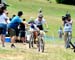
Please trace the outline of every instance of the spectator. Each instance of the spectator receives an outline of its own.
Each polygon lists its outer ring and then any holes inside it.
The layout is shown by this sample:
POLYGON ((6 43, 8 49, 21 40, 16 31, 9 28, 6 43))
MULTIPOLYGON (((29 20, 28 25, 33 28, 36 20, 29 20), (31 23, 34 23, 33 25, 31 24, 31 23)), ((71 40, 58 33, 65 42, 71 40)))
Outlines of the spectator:
POLYGON ((9 34, 11 38, 11 48, 15 48, 15 44, 14 46, 15 41, 18 37, 18 32, 19 34, 18 27, 20 23, 26 24, 29 25, 27 23, 22 21, 21 17, 23 14, 22 10, 21 12, 20 10, 17 15, 17 16, 14 17, 8 25, 9 33, 9 34))
MULTIPOLYGON (((20 23, 19 30, 20 39, 23 43, 24 45, 26 41, 26 40, 25 37, 26 39, 25 35, 26 35, 25 29, 25 25, 22 23, 20 23)), ((25 19, 23 19, 23 22, 25 22, 25 19)))
POLYGON ((6 9, 3 5, 0 9, 0 37, 2 42, 2 46, 5 47, 4 43, 5 41, 6 32, 7 28, 7 19, 8 19, 5 12, 6 9))
POLYGON ((63 31, 61 26, 59 30, 58 31, 60 40, 61 38, 62 40, 63 31))

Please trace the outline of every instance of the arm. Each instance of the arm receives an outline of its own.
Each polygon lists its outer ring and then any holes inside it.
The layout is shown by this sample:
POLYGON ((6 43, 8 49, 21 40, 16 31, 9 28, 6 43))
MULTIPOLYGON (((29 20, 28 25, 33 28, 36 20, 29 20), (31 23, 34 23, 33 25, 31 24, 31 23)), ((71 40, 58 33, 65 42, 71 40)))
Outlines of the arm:
POLYGON ((25 21, 26 22, 21 22, 24 24, 28 26, 30 26, 30 24, 29 24, 25 21))
POLYGON ((62 21, 62 25, 64 26, 64 21, 62 21))
POLYGON ((66 21, 67 23, 72 24, 73 22, 71 19, 70 21, 66 21))
POLYGON ((7 20, 9 19, 5 19, 5 20, 8 25, 8 21, 7 20))
POLYGON ((43 22, 48 30, 48 25, 47 21, 43 18, 42 22, 42 24, 43 22))
POLYGON ((18 20, 17 21, 17 22, 22 23, 25 25, 30 26, 30 24, 28 24, 25 20, 24 22, 20 19, 18 20))
POLYGON ((72 24, 74 22, 72 20, 68 23, 72 24))
POLYGON ((45 24, 48 30, 48 24, 45 20, 45 24))
POLYGON ((8 18, 5 13, 3 15, 6 23, 8 24, 8 18))

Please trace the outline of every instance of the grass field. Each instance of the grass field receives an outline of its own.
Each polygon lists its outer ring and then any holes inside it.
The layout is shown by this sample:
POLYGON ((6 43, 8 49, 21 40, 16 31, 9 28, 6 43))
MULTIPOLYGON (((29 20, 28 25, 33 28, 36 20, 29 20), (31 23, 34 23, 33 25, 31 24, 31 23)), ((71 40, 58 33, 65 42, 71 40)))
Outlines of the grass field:
POLYGON ((51 0, 52 3, 50 3, 46 0, 22 0, 20 3, 19 0, 14 0, 16 1, 12 0, 7 0, 7 1, 10 6, 11 7, 8 7, 9 14, 10 18, 13 14, 17 14, 18 11, 21 10, 24 12, 23 18, 26 18, 27 20, 31 17, 37 18, 39 8, 42 8, 45 20, 46 19, 47 20, 49 28, 49 33, 48 34, 50 37, 53 33, 55 37, 56 36, 57 38, 58 34, 58 30, 60 26, 62 26, 61 16, 66 15, 64 14, 68 11, 71 13, 73 21, 73 37, 75 37, 75 33, 74 35, 75 31, 75 26, 74 28, 75 24, 74 26, 75 22, 75 19, 74 21, 75 17, 73 16, 75 16, 74 11, 75 13, 75 7, 74 6, 66 5, 59 4, 55 3, 55 0, 51 0))
POLYGON ((0 46, 0 60, 61 60, 59 59, 64 60, 75 60, 75 56, 74 58, 75 54, 73 51, 74 50, 69 49, 65 49, 63 43, 63 41, 59 41, 59 44, 58 41, 53 42, 53 41, 46 42, 48 41, 46 41, 45 47, 46 45, 45 50, 45 52, 44 53, 38 52, 36 46, 35 47, 35 48, 30 49, 28 48, 28 44, 24 45, 19 43, 15 44, 17 47, 15 48, 10 48, 10 43, 6 43, 7 46, 4 48, 0 46))
MULTIPOLYGON (((22 18, 26 18, 26 20, 29 20, 30 16, 31 17, 37 18, 38 13, 38 9, 41 8, 43 9, 44 18, 47 20, 49 28, 49 31, 47 35, 49 36, 53 36, 58 37, 58 30, 60 26, 62 26, 61 16, 65 15, 66 11, 69 11, 71 13, 73 21, 73 37, 75 37, 75 19, 74 21, 75 17, 75 13, 74 15, 75 11, 75 6, 68 5, 58 4, 54 1, 56 0, 51 0, 51 3, 50 3, 46 0, 22 0, 20 3, 19 0, 7 0, 7 2, 10 6, 8 8, 10 18, 13 14, 17 14, 18 11, 21 10, 25 13, 24 14, 22 18)), ((75 60, 75 54, 72 49, 65 49, 64 46, 64 42, 65 41, 61 40, 57 39, 59 40, 50 40, 52 41, 48 40, 44 41, 46 42, 45 47, 45 51, 44 53, 38 52, 36 46, 35 47, 35 48, 30 49, 28 48, 28 44, 24 45, 19 43, 15 44, 17 47, 13 49, 11 48, 10 47, 10 43, 6 43, 6 47, 4 48, 0 46, 0 60, 75 60)))

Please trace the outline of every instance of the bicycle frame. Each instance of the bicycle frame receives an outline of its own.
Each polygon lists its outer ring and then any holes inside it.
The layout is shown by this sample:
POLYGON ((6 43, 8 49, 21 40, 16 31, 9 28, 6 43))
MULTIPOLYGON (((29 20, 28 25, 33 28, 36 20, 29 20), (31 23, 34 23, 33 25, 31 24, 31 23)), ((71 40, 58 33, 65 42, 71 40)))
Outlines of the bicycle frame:
POLYGON ((70 48, 70 44, 72 37, 71 36, 71 32, 67 32, 67 37, 66 48, 70 48))
POLYGON ((31 33, 29 43, 29 48, 33 47, 34 41, 34 36, 32 31, 31 33))
POLYGON ((38 37, 38 51, 40 51, 44 52, 45 43, 44 40, 44 31, 40 31, 38 37))

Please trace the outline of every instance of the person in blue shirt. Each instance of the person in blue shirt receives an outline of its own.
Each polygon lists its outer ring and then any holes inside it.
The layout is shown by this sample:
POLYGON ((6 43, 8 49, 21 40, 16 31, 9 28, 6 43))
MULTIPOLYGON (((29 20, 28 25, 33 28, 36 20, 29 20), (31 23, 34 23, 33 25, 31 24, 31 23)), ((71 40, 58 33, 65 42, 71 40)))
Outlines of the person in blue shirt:
POLYGON ((23 12, 21 11, 19 11, 17 16, 14 17, 8 25, 8 28, 9 34, 11 38, 11 48, 15 47, 14 43, 18 36, 19 30, 18 32, 18 27, 20 23, 27 24, 27 23, 22 21, 21 17, 23 14, 23 12))

